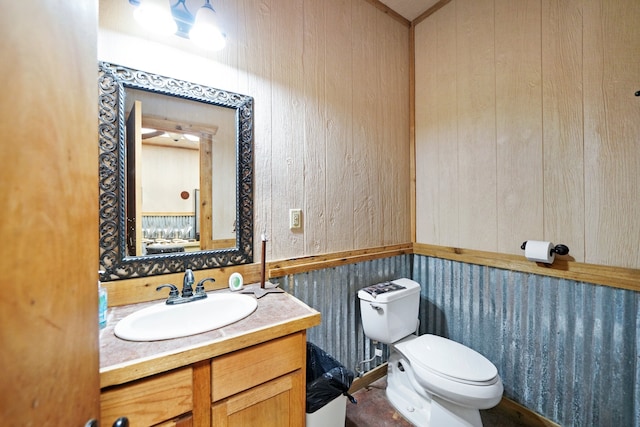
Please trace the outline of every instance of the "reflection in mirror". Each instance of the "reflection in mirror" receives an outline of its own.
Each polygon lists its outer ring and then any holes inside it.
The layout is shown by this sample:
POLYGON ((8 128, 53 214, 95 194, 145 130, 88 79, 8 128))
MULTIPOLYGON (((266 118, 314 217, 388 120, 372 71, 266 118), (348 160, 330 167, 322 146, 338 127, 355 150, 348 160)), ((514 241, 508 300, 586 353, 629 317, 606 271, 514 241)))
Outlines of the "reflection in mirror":
POLYGON ((211 268, 252 262, 252 189, 253 101, 251 97, 202 86, 107 63, 100 63, 100 252, 102 280, 112 280, 183 271, 188 268, 195 269, 211 268))
POLYGON ((136 89, 125 88, 125 105, 127 154, 137 157, 124 165, 128 172, 127 188, 133 200, 127 203, 127 255, 131 256, 212 249, 234 248, 236 244, 235 237, 236 200, 235 189, 235 109, 204 104, 136 89), (191 195, 199 192, 197 205, 191 195), (200 219, 207 221, 201 225, 200 219))

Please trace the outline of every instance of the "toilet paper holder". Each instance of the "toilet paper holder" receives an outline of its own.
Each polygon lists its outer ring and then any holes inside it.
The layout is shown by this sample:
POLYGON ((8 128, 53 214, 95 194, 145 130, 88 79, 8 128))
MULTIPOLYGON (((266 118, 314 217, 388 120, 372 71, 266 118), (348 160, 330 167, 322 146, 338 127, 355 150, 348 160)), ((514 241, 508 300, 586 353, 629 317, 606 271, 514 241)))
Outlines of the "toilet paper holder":
MULTIPOLYGON (((555 245, 555 247, 551 248, 550 253, 549 255, 554 254, 554 253, 558 255, 566 255, 569 253, 569 249, 566 245, 562 244, 557 244, 559 245, 555 245)), ((527 242, 528 241, 526 241, 522 243, 521 248, 523 250, 525 250, 527 242)))

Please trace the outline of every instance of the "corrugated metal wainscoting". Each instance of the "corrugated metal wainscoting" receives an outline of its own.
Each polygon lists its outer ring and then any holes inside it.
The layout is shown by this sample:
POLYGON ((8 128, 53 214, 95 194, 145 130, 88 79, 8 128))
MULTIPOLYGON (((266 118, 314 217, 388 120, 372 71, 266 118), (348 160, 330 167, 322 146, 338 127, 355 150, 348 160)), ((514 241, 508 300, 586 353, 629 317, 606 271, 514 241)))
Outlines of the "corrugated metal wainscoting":
POLYGON ((307 339, 320 347, 348 368, 355 370, 357 363, 374 355, 374 348, 364 334, 361 323, 359 304, 357 297, 358 290, 369 285, 401 277, 411 277, 411 255, 402 255, 394 257, 374 260, 293 275, 271 280, 280 284, 282 288, 322 314, 322 324, 308 330, 307 339))
POLYGON ((277 280, 283 288, 322 313, 322 324, 308 331, 308 338, 351 369, 359 362, 373 355, 373 348, 362 332, 357 291, 367 285, 401 277, 411 277, 422 285, 420 323, 421 333, 432 333, 448 337, 480 352, 496 365, 505 387, 505 396, 564 426, 640 427, 640 370, 638 363, 640 336, 639 293, 620 289, 415 255, 404 255, 288 276, 277 280))
POLYGON ((496 365, 505 387, 505 396, 564 426, 640 426, 640 371, 638 367, 638 351, 640 320, 638 310, 640 293, 614 288, 415 255, 414 259, 413 278, 422 285, 421 317, 422 331, 442 335, 464 344, 483 354, 496 365))

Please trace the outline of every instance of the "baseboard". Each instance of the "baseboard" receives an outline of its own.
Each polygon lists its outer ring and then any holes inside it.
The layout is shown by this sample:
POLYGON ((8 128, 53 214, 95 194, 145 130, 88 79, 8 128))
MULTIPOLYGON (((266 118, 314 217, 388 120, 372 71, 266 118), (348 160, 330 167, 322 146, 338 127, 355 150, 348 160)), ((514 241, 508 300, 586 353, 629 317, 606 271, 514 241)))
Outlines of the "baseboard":
POLYGON ((355 379, 354 380, 348 392, 352 394, 359 390, 368 387, 372 383, 376 381, 381 378, 385 377, 387 373, 387 363, 383 363, 383 364, 367 372, 362 376, 355 379))
POLYGON ((497 408, 504 413, 509 415, 512 419, 517 420, 524 425, 531 427, 560 427, 560 425, 555 423, 539 414, 538 414, 510 399, 503 397, 497 408))

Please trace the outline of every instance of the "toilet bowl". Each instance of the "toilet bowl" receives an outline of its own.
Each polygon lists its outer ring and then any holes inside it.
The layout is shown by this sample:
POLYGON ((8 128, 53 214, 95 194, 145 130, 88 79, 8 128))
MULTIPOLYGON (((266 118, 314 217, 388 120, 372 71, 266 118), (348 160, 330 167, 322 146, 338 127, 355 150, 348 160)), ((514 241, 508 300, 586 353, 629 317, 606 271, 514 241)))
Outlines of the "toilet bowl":
POLYGON ((435 335, 415 335, 418 314, 420 284, 409 279, 400 279, 361 289, 358 294, 364 331, 368 338, 390 345, 387 378, 387 398, 404 417, 416 426, 447 427, 482 426, 479 409, 487 409, 497 405, 502 398, 503 386, 495 366, 481 354, 457 342, 435 335))

